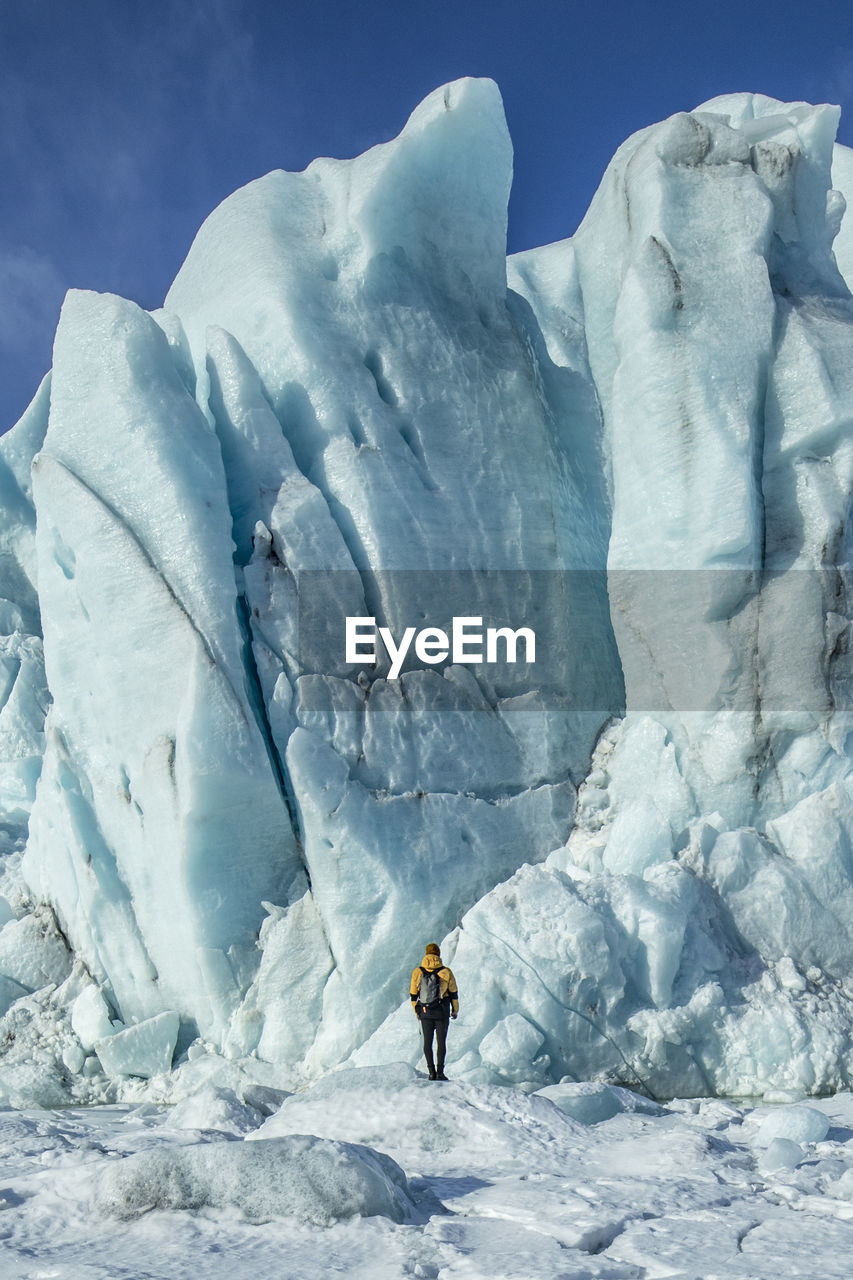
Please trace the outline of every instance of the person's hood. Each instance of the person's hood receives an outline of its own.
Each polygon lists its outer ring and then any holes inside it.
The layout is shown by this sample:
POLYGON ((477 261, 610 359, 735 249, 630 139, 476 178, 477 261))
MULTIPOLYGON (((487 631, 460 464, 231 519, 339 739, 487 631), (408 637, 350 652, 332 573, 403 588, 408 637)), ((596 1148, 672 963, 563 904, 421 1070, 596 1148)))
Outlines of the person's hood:
POLYGON ((445 967, 444 963, 440 957, 430 953, 425 955, 421 963, 422 968, 432 971, 441 969, 445 967))

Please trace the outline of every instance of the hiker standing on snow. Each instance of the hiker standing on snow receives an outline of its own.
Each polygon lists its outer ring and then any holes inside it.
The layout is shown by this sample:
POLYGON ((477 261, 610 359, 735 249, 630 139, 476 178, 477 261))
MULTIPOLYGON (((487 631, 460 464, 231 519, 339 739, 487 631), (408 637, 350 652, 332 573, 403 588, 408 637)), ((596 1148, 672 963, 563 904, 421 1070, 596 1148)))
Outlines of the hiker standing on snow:
POLYGON ((458 993, 455 979, 451 970, 441 962, 439 944, 429 943, 426 947, 423 961, 413 972, 410 987, 410 995, 413 1007, 422 1027, 424 1043, 424 1053, 431 1080, 447 1080, 444 1072, 447 1032, 450 1018, 456 1019, 458 1012, 458 993), (433 1037, 436 1041, 437 1063, 433 1056, 433 1037))

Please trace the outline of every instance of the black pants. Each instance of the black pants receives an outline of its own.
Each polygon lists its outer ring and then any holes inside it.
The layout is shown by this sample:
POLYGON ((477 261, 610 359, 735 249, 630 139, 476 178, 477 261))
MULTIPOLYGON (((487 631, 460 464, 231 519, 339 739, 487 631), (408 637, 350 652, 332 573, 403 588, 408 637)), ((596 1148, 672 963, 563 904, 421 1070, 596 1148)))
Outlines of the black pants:
POLYGON ((444 1070, 446 1050, 446 1044, 449 1019, 447 1015, 437 1018, 428 1017, 422 1014, 421 1021, 424 1043, 424 1054, 430 1073, 442 1074, 444 1070), (433 1057, 433 1036, 436 1040, 437 1062, 433 1057))

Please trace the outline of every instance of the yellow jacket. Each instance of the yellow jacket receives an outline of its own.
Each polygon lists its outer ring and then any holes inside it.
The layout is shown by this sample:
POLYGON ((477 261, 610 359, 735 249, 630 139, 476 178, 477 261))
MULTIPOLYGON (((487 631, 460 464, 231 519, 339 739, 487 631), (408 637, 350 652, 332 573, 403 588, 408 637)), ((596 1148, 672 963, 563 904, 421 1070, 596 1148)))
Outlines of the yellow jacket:
POLYGON ((419 1014, 418 1003, 422 970, 433 971, 437 970, 438 974, 440 990, 440 999, 450 998, 452 1015, 456 1016, 459 1006, 457 986, 453 973, 442 961, 438 955, 426 954, 423 959, 420 966, 416 967, 412 974, 410 989, 410 996, 413 1006, 419 1014))

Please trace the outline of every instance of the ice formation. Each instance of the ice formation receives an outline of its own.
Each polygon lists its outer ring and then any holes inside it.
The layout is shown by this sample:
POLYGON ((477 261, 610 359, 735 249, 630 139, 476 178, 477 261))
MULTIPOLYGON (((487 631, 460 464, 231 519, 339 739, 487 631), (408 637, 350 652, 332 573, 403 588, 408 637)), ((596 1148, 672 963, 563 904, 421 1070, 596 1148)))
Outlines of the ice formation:
POLYGON ((231 1069, 289 1088, 338 1065, 418 1058, 405 980, 426 938, 441 938, 464 998, 451 1046, 457 1075, 538 1088, 589 1077, 662 1095, 712 1092, 780 1097, 850 1084, 853 1013, 853 799, 849 760, 850 608, 847 598, 853 423, 853 230, 841 190, 853 190, 853 154, 834 143, 838 110, 739 93, 638 132, 617 152, 583 223, 572 239, 505 259, 511 149, 499 95, 491 81, 463 80, 430 94, 397 139, 351 161, 316 160, 303 174, 272 173, 230 196, 204 223, 160 312, 111 296, 71 292, 60 315, 52 370, 21 422, 0 441, 0 674, 0 818, 6 842, 0 905, 0 991, 8 1051, 0 1061, 0 1096, 37 1099, 79 1097, 169 1069, 201 1083, 231 1069), (387 662, 346 663, 346 617, 373 617, 396 636, 470 617, 497 628, 535 628, 537 662, 433 662, 410 651, 398 680, 387 662))
POLYGON ((292 1135, 254 1145, 240 1142, 179 1146, 173 1149, 143 1151, 114 1162, 101 1172, 92 1201, 97 1212, 129 1221, 155 1210, 236 1209, 247 1221, 260 1224, 280 1218, 319 1228, 355 1218, 381 1216, 400 1223, 415 1216, 417 1210, 404 1173, 390 1157, 360 1145, 336 1142, 308 1135, 292 1135))

